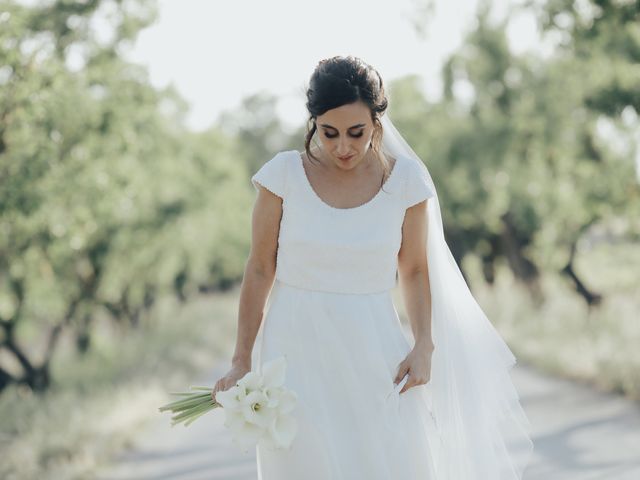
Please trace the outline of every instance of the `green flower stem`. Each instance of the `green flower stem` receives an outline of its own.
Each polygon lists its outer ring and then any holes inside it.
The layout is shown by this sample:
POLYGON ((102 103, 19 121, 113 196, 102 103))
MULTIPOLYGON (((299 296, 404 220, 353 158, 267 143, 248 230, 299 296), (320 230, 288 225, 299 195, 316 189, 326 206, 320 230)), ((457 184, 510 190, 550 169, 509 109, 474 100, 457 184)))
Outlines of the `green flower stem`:
POLYGON ((207 410, 197 414, 191 418, 189 420, 185 421, 184 425, 187 426, 190 424, 202 415, 203 415, 209 410, 207 410))
POLYGON ((214 408, 212 402, 208 402, 201 405, 196 406, 179 414, 174 417, 174 420, 180 420, 186 418, 188 418, 196 413, 205 412, 214 408))
POLYGON ((211 399, 211 396, 206 394, 191 394, 189 397, 171 402, 159 408, 165 409, 183 406, 184 404, 188 404, 195 401, 203 401, 207 399, 211 399))
POLYGON ((211 393, 213 389, 207 386, 191 386, 191 392, 170 392, 171 394, 184 397, 159 407, 160 412, 169 410, 174 414, 172 418, 172 426, 182 422, 187 426, 207 412, 222 405, 212 399, 211 393), (193 392, 194 390, 204 392, 202 393, 193 392))
POLYGON ((204 401, 211 400, 211 396, 206 396, 204 397, 197 397, 189 398, 171 403, 166 406, 172 409, 179 409, 188 408, 192 406, 200 404, 204 401))

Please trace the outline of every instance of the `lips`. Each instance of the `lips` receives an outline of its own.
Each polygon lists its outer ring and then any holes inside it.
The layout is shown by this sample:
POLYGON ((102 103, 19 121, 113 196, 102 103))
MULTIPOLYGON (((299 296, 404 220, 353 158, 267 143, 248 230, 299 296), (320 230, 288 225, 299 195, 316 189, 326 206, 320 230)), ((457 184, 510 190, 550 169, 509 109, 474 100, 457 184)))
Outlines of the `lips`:
POLYGON ((346 161, 352 158, 355 155, 350 155, 346 157, 337 157, 341 160, 346 161))

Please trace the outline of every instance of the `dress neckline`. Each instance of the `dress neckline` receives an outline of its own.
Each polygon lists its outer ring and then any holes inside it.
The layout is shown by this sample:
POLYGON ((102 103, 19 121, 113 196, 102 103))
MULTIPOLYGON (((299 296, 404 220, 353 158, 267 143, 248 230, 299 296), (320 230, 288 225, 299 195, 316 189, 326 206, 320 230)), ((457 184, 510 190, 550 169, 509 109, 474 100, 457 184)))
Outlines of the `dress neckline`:
POLYGON ((383 189, 387 186, 394 176, 399 166, 400 159, 397 156, 389 175, 383 184, 372 198, 362 204, 352 207, 341 208, 330 205, 321 198, 314 189, 307 175, 304 165, 304 160, 301 152, 294 150, 297 156, 297 160, 296 164, 298 165, 303 178, 303 182, 310 193, 312 197, 314 197, 318 203, 331 210, 345 212, 355 211, 366 207, 372 204, 381 196, 383 189))

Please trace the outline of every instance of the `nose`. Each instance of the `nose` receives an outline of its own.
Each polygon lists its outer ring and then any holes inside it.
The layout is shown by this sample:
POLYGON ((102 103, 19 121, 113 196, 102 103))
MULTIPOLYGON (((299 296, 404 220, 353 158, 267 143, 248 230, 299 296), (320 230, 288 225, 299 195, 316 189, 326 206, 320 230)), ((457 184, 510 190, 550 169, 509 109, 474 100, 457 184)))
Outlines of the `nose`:
POLYGON ((350 151, 349 141, 343 136, 344 137, 340 138, 337 146, 336 154, 339 156, 345 156, 349 154, 351 150, 350 151))

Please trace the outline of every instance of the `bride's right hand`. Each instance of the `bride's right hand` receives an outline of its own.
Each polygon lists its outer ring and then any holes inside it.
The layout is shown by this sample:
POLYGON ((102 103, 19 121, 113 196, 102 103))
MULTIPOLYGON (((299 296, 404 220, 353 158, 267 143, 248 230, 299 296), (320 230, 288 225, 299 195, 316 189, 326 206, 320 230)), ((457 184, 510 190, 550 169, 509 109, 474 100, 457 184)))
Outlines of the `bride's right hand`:
POLYGON ((225 391, 236 385, 237 381, 243 377, 247 373, 252 369, 249 365, 241 364, 234 364, 226 374, 217 381, 211 393, 211 397, 213 401, 216 401, 215 396, 218 391, 225 391))

